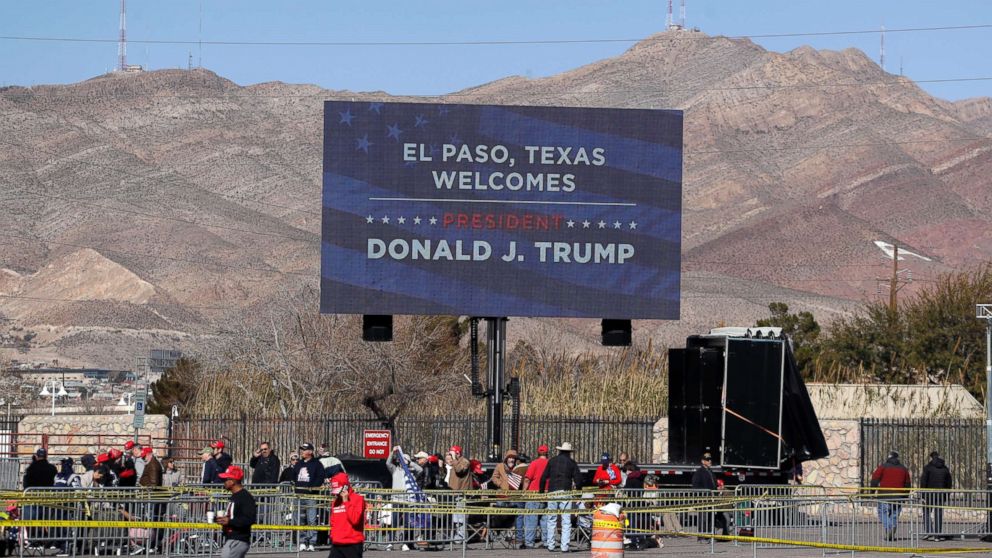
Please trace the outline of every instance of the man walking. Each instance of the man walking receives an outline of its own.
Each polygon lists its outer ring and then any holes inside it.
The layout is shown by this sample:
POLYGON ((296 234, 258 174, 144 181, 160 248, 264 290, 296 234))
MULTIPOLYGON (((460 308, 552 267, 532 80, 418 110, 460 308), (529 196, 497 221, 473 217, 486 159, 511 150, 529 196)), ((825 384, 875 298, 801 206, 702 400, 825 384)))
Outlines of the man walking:
MULTIPOLYGON (((528 465, 521 488, 528 492, 532 497, 541 492, 541 485, 540 480, 547 466, 549 449, 547 445, 543 444, 537 448, 537 458, 528 465)), ((536 539, 538 523, 543 537, 547 530, 548 515, 526 514, 524 518, 524 541, 519 549, 536 548, 536 539)), ((525 505, 526 510, 539 510, 545 507, 542 502, 528 499, 525 505)))
MULTIPOLYGON (((314 446, 308 442, 300 446, 301 458, 294 467, 295 479, 295 489, 298 494, 315 495, 319 491, 325 480, 323 467, 314 456, 314 446)), ((309 498, 300 498, 300 510, 299 517, 301 525, 317 526, 318 522, 318 516, 317 501, 309 498)), ((315 530, 301 531, 299 550, 313 552, 317 537, 315 530)))
POLYGON ((920 482, 920 488, 924 490, 922 494, 924 502, 923 517, 925 540, 943 540, 942 533, 942 526, 943 508, 947 499, 947 491, 953 485, 951 472, 937 451, 933 451, 930 455, 931 461, 924 467, 920 482))
POLYGON ((573 446, 568 442, 564 442, 555 448, 560 452, 557 456, 549 460, 539 482, 539 492, 551 492, 552 498, 547 505, 549 512, 545 534, 545 546, 550 552, 555 552, 555 537, 559 515, 554 512, 561 510, 565 513, 561 515, 561 539, 560 548, 561 552, 566 553, 570 551, 569 547, 571 535, 571 516, 566 513, 571 507, 571 503, 566 492, 582 486, 582 475, 577 464, 572 458, 573 446))
POLYGON ((882 489, 879 494, 878 513, 884 532, 884 538, 888 541, 894 541, 901 508, 902 500, 908 496, 911 485, 911 479, 908 470, 900 463, 898 452, 892 451, 884 463, 880 464, 873 473, 871 479, 871 486, 882 489))
POLYGON ((220 558, 243 558, 249 550, 251 542, 251 527, 257 522, 257 507, 255 499, 243 485, 244 473, 240 466, 231 466, 217 476, 224 481, 224 488, 231 493, 230 500, 226 510, 215 518, 215 522, 222 526, 222 531, 225 541, 220 554, 220 558))
POLYGON ((278 484, 281 470, 280 467, 280 460, 268 442, 262 442, 254 453, 249 462, 249 466, 253 469, 251 480, 252 484, 278 484))

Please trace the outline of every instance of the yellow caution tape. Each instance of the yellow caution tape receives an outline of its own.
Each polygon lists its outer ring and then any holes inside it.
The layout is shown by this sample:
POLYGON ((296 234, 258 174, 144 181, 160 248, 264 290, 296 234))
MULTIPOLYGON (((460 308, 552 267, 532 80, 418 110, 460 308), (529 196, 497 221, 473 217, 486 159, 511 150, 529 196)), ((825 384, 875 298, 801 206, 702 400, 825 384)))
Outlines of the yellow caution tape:
POLYGON ((749 537, 729 535, 711 535, 703 533, 672 532, 673 535, 687 537, 707 538, 719 540, 749 543, 761 543, 827 549, 861 552, 896 553, 907 554, 915 554, 923 551, 927 554, 939 554, 988 552, 989 548, 953 548, 949 547, 939 548, 905 547, 891 547, 867 545, 854 545, 834 543, 826 543, 781 539, 765 537, 749 537))

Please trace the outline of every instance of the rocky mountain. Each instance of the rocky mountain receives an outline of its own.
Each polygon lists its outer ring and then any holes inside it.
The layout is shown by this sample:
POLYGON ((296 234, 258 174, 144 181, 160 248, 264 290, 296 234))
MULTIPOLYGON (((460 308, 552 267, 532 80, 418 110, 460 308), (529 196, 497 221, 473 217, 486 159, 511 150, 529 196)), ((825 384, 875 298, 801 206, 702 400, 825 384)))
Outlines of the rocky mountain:
MULTIPOLYGON (((72 85, 0 88, 0 315, 8 325, 41 331, 32 350, 8 355, 23 360, 59 358, 62 363, 129 367, 135 354, 156 346, 195 350, 202 337, 227 334, 230 322, 256 314, 275 293, 318 283, 322 102, 327 99, 398 100, 386 94, 323 90, 315 86, 267 83, 241 87, 206 70, 164 70, 137 74, 105 75, 72 85)), ((619 56, 544 79, 512 77, 444 96, 448 102, 685 109, 686 113, 683 245, 683 308, 680 322, 635 323, 636 335, 667 342, 721 323, 740 324, 765 315, 768 302, 781 300, 826 322, 876 294, 877 278, 889 276, 891 266, 872 241, 896 242, 934 261, 905 260, 919 286, 939 273, 992 257, 992 191, 985 180, 992 170, 992 99, 982 98, 952 103, 931 97, 909 80, 885 73, 859 50, 819 51, 805 47, 785 53, 770 52, 748 41, 675 30, 650 37, 619 56)), ((516 320, 510 337, 546 337, 579 348, 594 347, 599 324, 589 320, 516 320)))

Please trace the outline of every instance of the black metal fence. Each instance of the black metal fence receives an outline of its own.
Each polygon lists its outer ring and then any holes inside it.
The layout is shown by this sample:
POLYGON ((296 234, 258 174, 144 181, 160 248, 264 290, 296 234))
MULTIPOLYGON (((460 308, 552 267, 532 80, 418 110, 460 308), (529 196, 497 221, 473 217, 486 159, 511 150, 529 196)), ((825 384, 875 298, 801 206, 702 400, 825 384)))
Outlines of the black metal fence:
POLYGON ((899 452, 901 462, 908 468, 913 478, 913 485, 917 486, 924 466, 929 462, 929 454, 933 451, 938 451, 950 469, 954 479, 954 489, 985 490, 986 429, 982 419, 902 419, 898 420, 862 419, 860 423, 861 455, 861 485, 867 485, 875 468, 884 461, 892 450, 899 452))
MULTIPOLYGON (((362 453, 363 429, 383 429, 382 424, 372 417, 364 415, 337 415, 318 420, 271 420, 207 418, 175 420, 172 425, 173 449, 174 456, 181 459, 196 459, 200 449, 213 440, 223 439, 236 461, 247 461, 260 442, 268 441, 283 459, 303 442, 326 443, 332 454, 352 453, 358 455, 362 453)), ((533 457, 539 444, 557 445, 568 440, 576 449, 575 458, 581 462, 596 462, 604 450, 616 454, 623 450, 645 464, 651 461, 655 418, 613 419, 606 417, 569 417, 521 416, 519 450, 533 457)), ((443 452, 454 443, 460 445, 468 457, 484 459, 488 454, 485 417, 423 417, 411 416, 398 418, 396 426, 397 438, 394 442, 411 453, 421 450, 443 452)), ((504 448, 512 447, 507 430, 504 448)))

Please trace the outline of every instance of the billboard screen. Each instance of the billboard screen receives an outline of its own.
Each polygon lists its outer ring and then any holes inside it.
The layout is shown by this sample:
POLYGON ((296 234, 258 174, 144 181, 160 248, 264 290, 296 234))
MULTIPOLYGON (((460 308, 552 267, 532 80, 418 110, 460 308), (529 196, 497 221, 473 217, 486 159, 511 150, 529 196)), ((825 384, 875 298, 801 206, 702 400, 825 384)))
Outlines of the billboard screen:
POLYGON ((679 319, 683 112, 658 110, 327 101, 325 105, 321 269, 321 312, 353 314, 436 314, 486 317, 529 316, 635 319, 679 319))

